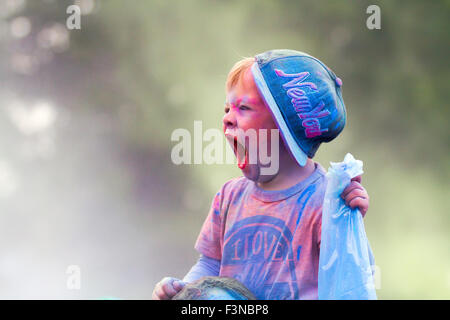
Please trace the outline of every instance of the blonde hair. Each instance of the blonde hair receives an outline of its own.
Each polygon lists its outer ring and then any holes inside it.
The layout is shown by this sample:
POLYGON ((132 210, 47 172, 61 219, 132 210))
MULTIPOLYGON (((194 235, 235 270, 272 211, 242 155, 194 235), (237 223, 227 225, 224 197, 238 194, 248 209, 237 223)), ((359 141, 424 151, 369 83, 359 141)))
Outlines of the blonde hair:
POLYGON ((233 67, 231 69, 227 77, 226 83, 226 87, 225 88, 227 92, 239 82, 243 77, 246 71, 251 68, 251 67, 255 61, 255 57, 247 57, 235 63, 233 67))

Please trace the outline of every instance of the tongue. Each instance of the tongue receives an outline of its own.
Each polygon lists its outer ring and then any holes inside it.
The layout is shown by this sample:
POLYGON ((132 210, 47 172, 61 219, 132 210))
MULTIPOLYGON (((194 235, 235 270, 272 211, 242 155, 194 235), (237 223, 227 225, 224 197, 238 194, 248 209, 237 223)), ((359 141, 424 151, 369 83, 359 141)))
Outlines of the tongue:
POLYGON ((241 146, 238 143, 237 151, 237 155, 238 166, 241 170, 245 168, 247 164, 247 153, 245 149, 241 146))
POLYGON ((239 163, 238 161, 238 166, 241 170, 245 168, 247 163, 246 163, 245 159, 243 163, 239 163))

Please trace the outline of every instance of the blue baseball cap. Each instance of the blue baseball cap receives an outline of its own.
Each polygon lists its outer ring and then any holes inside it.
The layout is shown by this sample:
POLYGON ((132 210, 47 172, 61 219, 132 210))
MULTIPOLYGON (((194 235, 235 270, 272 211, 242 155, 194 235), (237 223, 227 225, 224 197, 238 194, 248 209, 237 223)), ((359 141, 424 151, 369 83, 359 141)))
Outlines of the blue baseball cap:
POLYGON ((257 87, 263 99, 270 110, 279 129, 286 146, 299 165, 304 166, 308 157, 313 158, 321 143, 330 141, 337 137, 344 127, 346 122, 346 111, 341 92, 342 81, 324 64, 319 60, 305 53, 292 50, 282 49, 268 51, 255 56, 255 62, 251 69, 257 87))

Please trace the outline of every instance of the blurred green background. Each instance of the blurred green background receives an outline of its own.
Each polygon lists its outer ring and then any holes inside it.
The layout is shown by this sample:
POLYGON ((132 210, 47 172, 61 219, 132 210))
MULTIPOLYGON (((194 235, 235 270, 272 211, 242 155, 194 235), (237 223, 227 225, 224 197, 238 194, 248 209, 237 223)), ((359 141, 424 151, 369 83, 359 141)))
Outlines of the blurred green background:
POLYGON ((450 198, 449 65, 450 1, 299 1, 226 0, 192 1, 102 1, 0 0, 0 283, 0 298, 89 299, 111 296, 127 299, 149 299, 156 282, 165 276, 183 277, 198 258, 193 246, 214 194, 226 180, 241 174, 235 165, 175 165, 171 162, 172 132, 179 127, 193 131, 193 120, 203 120, 203 128, 221 128, 226 74, 237 60, 271 49, 286 48, 304 51, 324 61, 344 81, 343 93, 348 113, 348 125, 339 138, 319 149, 316 159, 327 169, 330 161, 342 161, 347 152, 364 161, 363 184, 371 196, 370 211, 364 220, 381 276, 381 286, 377 293, 380 299, 450 299, 450 198), (74 3, 82 7, 81 30, 68 30, 66 8, 74 3), (376 3, 381 9, 381 30, 368 30, 366 7, 376 3), (69 265, 78 265, 81 271, 81 290, 68 290, 66 271, 69 265))

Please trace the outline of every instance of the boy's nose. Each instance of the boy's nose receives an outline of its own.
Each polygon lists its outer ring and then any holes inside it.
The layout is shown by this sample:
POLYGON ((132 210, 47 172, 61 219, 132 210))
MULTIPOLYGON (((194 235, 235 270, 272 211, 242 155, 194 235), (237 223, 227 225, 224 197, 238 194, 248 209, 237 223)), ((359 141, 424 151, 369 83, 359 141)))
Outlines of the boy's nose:
POLYGON ((223 119, 223 123, 226 129, 227 128, 231 128, 236 126, 236 119, 234 115, 232 110, 230 110, 224 115, 223 119))

